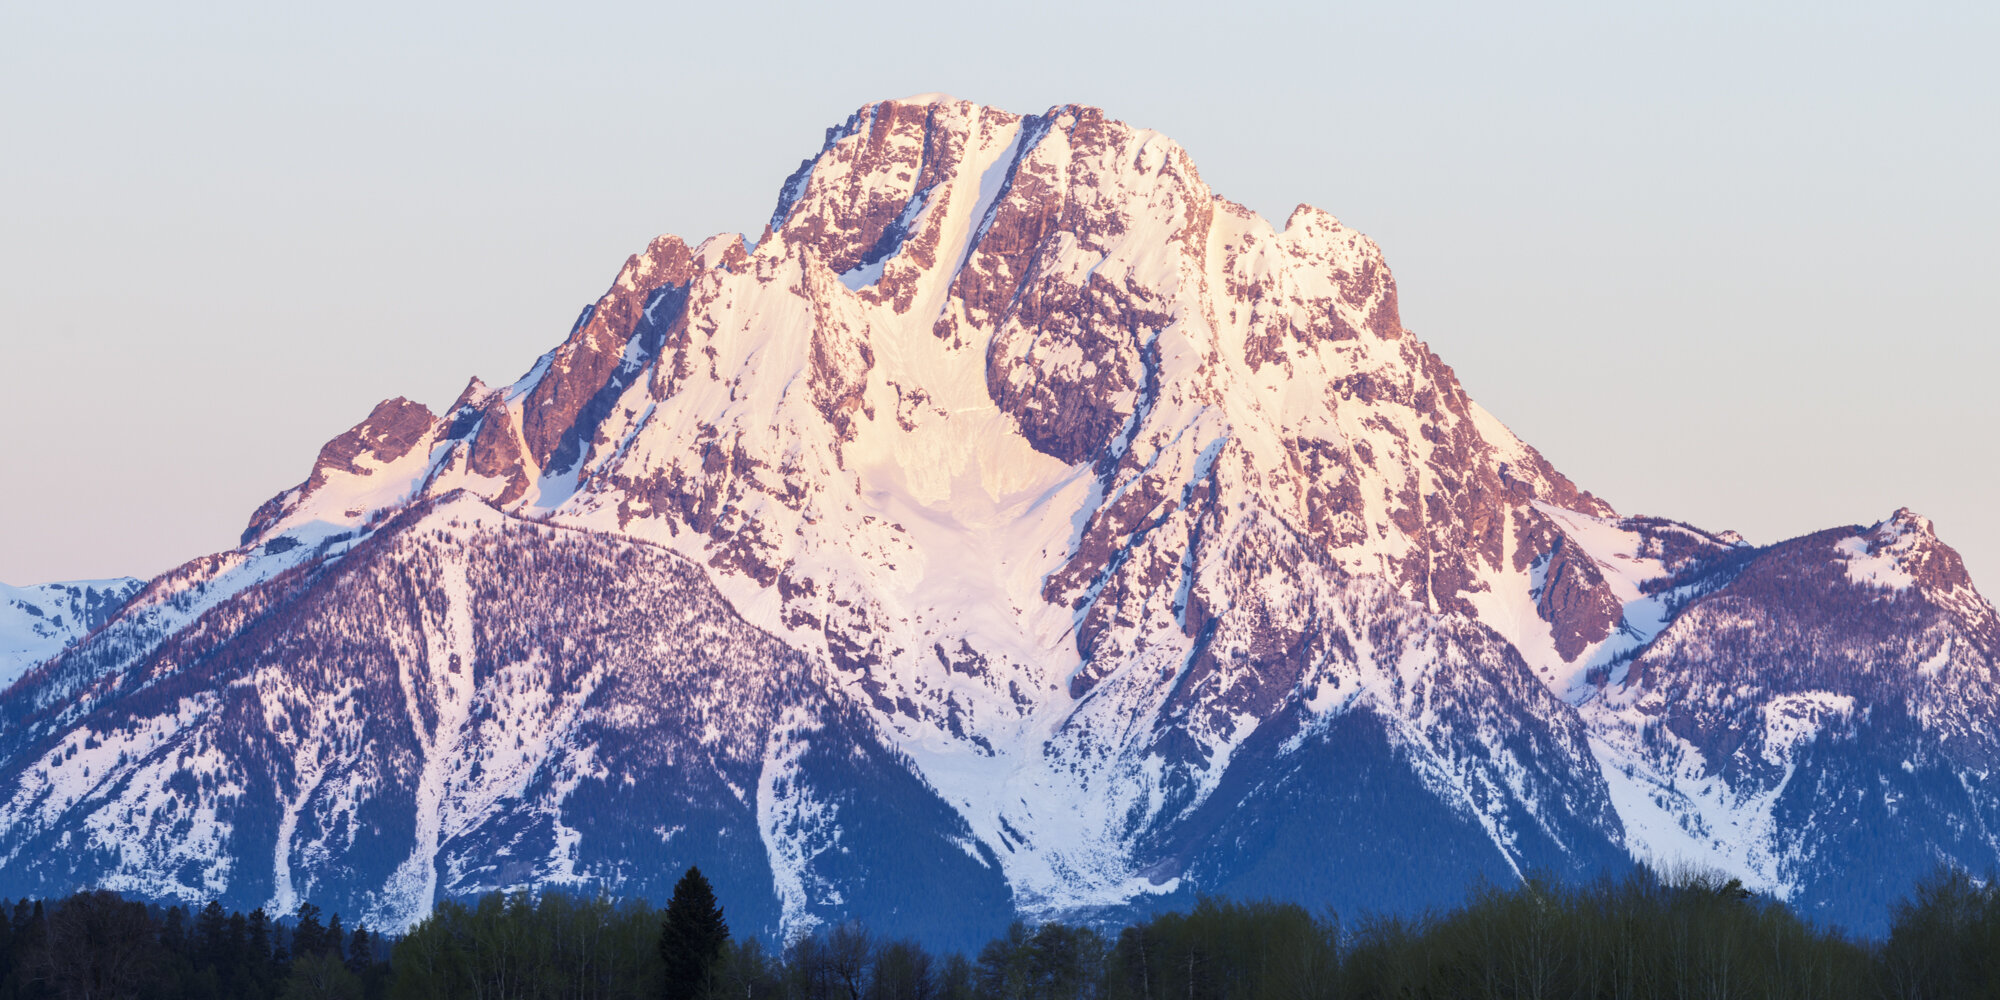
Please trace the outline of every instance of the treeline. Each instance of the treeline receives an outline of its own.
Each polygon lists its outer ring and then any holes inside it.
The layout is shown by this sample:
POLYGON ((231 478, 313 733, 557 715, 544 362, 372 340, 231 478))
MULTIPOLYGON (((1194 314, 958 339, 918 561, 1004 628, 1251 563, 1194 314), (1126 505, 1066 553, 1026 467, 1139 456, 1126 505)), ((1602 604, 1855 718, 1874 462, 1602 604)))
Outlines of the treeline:
POLYGON ((228 913, 215 901, 192 913, 181 907, 163 908, 126 900, 111 891, 92 891, 54 901, 0 901, 0 1000, 111 1000, 142 997, 163 1000, 274 1000, 278 998, 343 997, 358 1000, 383 997, 391 975, 384 944, 360 925, 346 931, 338 914, 323 923, 320 908, 306 903, 282 926, 261 909, 228 913))
POLYGON ((347 1000, 1277 1000, 1644 998, 2000 998, 2000 885, 1941 870, 1896 908, 1887 938, 1864 943, 1811 925, 1732 880, 1691 872, 1663 878, 1645 872, 1577 887, 1532 877, 1515 886, 1478 888, 1454 911, 1418 918, 1370 917, 1349 921, 1286 903, 1203 900, 1188 912, 1154 916, 1113 932, 1059 923, 1017 924, 974 954, 934 954, 914 940, 879 940, 857 923, 823 927, 774 951, 753 935, 732 936, 706 881, 691 871, 664 912, 639 901, 491 895, 469 905, 449 901, 396 942, 380 962, 381 943, 306 910, 281 929, 262 915, 158 910, 101 892, 0 908, 0 998, 343 998, 347 1000))

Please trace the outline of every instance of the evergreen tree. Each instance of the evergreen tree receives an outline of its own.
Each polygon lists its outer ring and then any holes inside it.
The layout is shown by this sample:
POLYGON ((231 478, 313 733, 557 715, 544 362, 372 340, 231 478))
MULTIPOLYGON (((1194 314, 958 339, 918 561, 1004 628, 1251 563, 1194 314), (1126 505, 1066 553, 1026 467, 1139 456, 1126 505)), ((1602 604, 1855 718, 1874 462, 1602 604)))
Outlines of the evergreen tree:
POLYGON ((346 960, 349 969, 358 976, 364 975, 374 963, 372 939, 364 925, 357 925, 351 935, 347 949, 346 960))
POLYGON ((254 983, 258 995, 267 996, 274 992, 278 976, 273 964, 272 948, 273 944, 273 927, 266 912, 260 907, 250 912, 246 919, 248 949, 247 964, 250 981, 254 983))
POLYGON ((297 920, 292 932, 291 953, 295 961, 310 955, 318 955, 325 951, 325 929, 320 920, 321 909, 310 903, 301 903, 297 912, 297 920))
POLYGON ((8 909, 4 904, 0 904, 0 988, 4 990, 11 972, 14 941, 13 921, 9 918, 8 909))
POLYGON ((199 950, 197 964, 220 968, 226 963, 228 921, 226 913, 218 901, 212 900, 198 914, 196 920, 196 944, 199 950))
POLYGON ((667 1000, 698 1000, 716 966, 729 939, 729 929, 709 883, 696 867, 690 867, 677 884, 661 925, 659 950, 665 969, 663 997, 667 1000))
POLYGON ((186 911, 177 905, 167 910, 160 936, 161 945, 171 953, 177 956, 184 956, 187 946, 186 911))
POLYGON ((230 914, 227 923, 227 931, 224 952, 224 965, 218 967, 228 976, 239 976, 245 971, 248 952, 248 939, 247 920, 239 910, 230 914))

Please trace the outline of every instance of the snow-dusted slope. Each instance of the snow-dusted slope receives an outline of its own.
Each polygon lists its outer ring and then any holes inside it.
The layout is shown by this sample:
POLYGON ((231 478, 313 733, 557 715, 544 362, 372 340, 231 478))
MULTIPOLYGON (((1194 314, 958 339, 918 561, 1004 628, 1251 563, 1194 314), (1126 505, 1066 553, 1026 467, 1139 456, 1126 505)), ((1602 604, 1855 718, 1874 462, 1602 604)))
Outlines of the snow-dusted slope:
MULTIPOLYGON (((257 731, 285 746, 287 777, 252 778, 241 761, 270 753, 208 741, 215 788, 278 788, 280 812, 189 846, 204 862, 118 845, 128 884, 156 894, 289 901, 309 889, 364 901, 380 918, 408 919, 439 892, 576 879, 650 890, 609 863, 585 870, 560 859, 635 850, 562 804, 641 778, 628 763, 511 751, 507 785, 466 733, 497 724, 533 748, 585 702, 491 700, 484 685, 549 687, 556 653, 510 645, 455 614, 564 586, 532 553, 557 538, 603 539, 597 558, 683 559, 780 657, 729 652, 707 666, 752 687, 800 672, 810 689, 781 688, 756 721, 702 722, 704 746, 754 733, 832 731, 923 800, 860 846, 855 816, 828 805, 877 786, 839 768, 815 778, 798 743, 768 743, 756 777, 686 791, 678 808, 753 808, 764 844, 776 923, 792 929, 829 914, 879 916, 870 887, 903 877, 890 859, 828 875, 823 860, 881 846, 951 843, 957 876, 1029 914, 1118 911, 1217 890, 1374 907, 1455 899, 1466 879, 1542 867, 1581 874, 1641 856, 1715 858, 1781 891, 1807 893, 1841 849, 1787 867, 1768 858, 1812 809, 1775 813, 1755 782, 1710 795, 1722 758, 1659 751, 1660 720, 1674 703, 1661 653, 1724 628, 1704 617, 1778 554, 1665 520, 1618 518, 1470 400, 1448 368, 1399 323, 1395 282, 1374 243, 1307 205, 1278 227, 1211 192, 1177 144, 1080 106, 1030 116, 929 96, 862 108, 784 183, 769 229, 757 240, 660 238, 631 260, 565 339, 510 387, 472 383, 444 413, 393 399, 323 448, 308 478, 256 511, 241 546, 157 579, 93 638, 30 674, 0 713, 18 810, 0 815, 0 845, 82 837, 94 807, 140 794, 129 770, 215 707, 153 693, 200 661, 243 663, 237 678, 327 674, 303 699, 260 686, 257 731), (363 780, 314 762, 358 737, 301 730, 365 679, 322 648, 360 635, 375 643, 384 677, 414 662, 472 665, 400 686, 414 720, 363 780), (366 552, 370 566, 434 558, 408 540, 473 531, 522 567, 478 589, 468 568, 406 572, 393 592, 433 625, 394 625, 318 589, 366 552), (541 829, 568 853, 474 877, 454 853, 487 822, 541 829), (117 770, 48 776, 136 699, 157 704, 117 770), (351 818, 300 854, 301 817, 331 815, 351 818)), ((1992 619, 1968 581, 1934 597, 1909 566, 1940 550, 1925 531, 1860 542, 1857 528, 1813 592, 1871 595, 1898 584, 1963 621, 1992 619)), ((1761 721, 1783 760, 1830 719, 1899 695, 1815 688, 1778 694, 1761 721)), ((668 653, 626 633, 574 663, 605 678, 662 671, 668 653)), ((633 613, 650 598, 520 613, 534 623, 633 613)), ((1991 664, 1991 640, 1953 639, 1952 654, 1991 664)), ((145 846, 161 835, 141 824, 99 843, 145 846)), ((637 700, 617 709, 632 726, 658 724, 637 700)), ((1883 663, 1916 649, 1888 644, 1865 654, 1883 663)), ((1968 722, 1951 739, 1990 740, 1968 722)))
POLYGON ((1842 528, 1809 535, 1755 553, 1726 581, 1689 600, 1653 642, 1630 660, 1625 681, 1583 707, 1636 853, 1686 857, 1726 868, 1826 919, 1863 927, 1885 920, 1882 908, 1941 858, 1978 870, 1992 867, 2000 844, 2000 789, 1993 780, 2000 757, 1999 618, 1974 590, 1956 553, 1938 541, 1928 521, 1904 509, 1870 528, 1842 528))
POLYGON ((881 915, 889 930, 974 938, 1005 923, 1007 887, 960 820, 896 756, 873 741, 864 716, 827 683, 824 669, 742 622, 688 562, 648 544, 519 520, 456 492, 393 517, 344 556, 252 585, 227 598, 117 681, 117 691, 80 714, 60 707, 9 718, 7 769, 0 772, 0 865, 13 891, 60 892, 81 880, 152 898, 262 900, 285 910, 310 897, 392 927, 423 913, 439 898, 531 883, 663 895, 687 864, 698 860, 731 900, 732 916, 747 930, 775 931, 844 915, 843 899, 881 915), (961 913, 902 902, 923 881, 952 885, 974 904, 961 913))
POLYGON ((144 582, 132 577, 103 580, 77 581, 16 587, 0 584, 0 689, 4 689, 30 667, 54 656, 107 620, 144 582))

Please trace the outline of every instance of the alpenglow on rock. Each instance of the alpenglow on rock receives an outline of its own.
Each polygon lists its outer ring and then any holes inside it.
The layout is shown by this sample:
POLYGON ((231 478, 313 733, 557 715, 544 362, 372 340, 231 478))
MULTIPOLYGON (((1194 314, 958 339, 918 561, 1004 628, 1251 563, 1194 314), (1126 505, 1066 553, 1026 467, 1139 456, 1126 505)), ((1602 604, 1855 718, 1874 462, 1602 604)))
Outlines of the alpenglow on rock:
POLYGON ((1760 548, 1664 519, 1619 517, 1486 413, 1399 319, 1395 281, 1374 243, 1309 205, 1278 227, 1209 190, 1179 145, 1081 106, 1025 116, 937 96, 865 106, 788 178, 762 238, 658 239, 633 258, 562 342, 509 387, 471 383, 444 413, 396 398, 324 447, 306 479, 256 510, 240 545, 159 577, 0 695, 0 896, 100 885, 152 898, 290 907, 300 900, 400 927, 441 898, 528 886, 665 897, 689 864, 707 871, 739 931, 780 935, 855 916, 882 933, 962 946, 1025 916, 1119 917, 1213 893, 1392 911, 1457 900, 1470 881, 1542 869, 1577 878, 1645 859, 1718 865, 1817 917, 1866 929, 1933 859, 1995 864, 1998 624, 1952 551, 1913 513, 1760 548))

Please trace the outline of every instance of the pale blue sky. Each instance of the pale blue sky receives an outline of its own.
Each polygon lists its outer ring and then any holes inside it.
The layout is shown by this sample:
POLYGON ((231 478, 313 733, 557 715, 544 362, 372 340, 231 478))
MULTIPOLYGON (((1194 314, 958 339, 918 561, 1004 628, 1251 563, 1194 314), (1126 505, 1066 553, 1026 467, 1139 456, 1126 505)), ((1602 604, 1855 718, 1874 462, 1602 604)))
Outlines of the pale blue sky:
POLYGON ((154 572, 231 543, 258 502, 303 478, 319 445, 393 394, 444 407, 473 373, 497 383, 517 377, 653 234, 758 230, 784 177, 858 104, 936 90, 1025 112, 1073 100, 1176 137, 1218 191, 1279 220, 1301 200, 1332 211, 1382 244, 1400 281, 1405 321, 1455 367, 1471 393, 1574 478, 1627 513, 1658 513, 1765 541, 1913 507, 1933 517, 1990 592, 2000 591, 2000 281, 2000 4, 1297 4, 1242 10, 1211 4, 857 4, 8 4, 0 9, 0 567, 6 583, 154 572))

